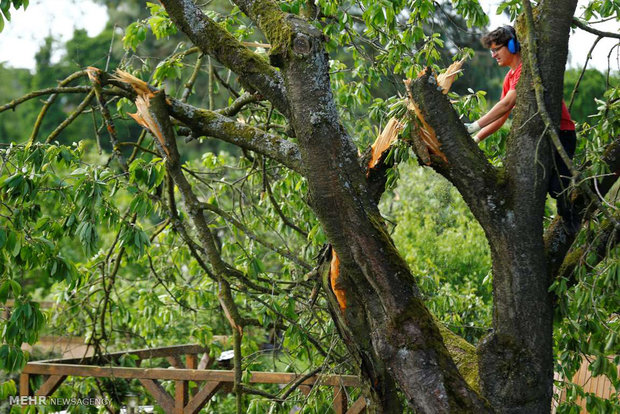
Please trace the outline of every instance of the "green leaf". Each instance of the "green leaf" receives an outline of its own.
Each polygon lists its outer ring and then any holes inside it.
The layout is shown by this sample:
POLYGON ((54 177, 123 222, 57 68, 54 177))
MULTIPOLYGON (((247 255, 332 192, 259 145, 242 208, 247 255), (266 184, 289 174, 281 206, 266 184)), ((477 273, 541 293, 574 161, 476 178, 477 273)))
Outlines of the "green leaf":
POLYGON ((17 282, 13 280, 10 280, 9 282, 11 286, 11 290, 13 291, 13 296, 16 298, 20 296, 22 289, 21 285, 17 282))
POLYGON ((2 303, 6 303, 8 296, 10 288, 10 281, 6 281, 1 284, 0 285, 0 302, 2 303))

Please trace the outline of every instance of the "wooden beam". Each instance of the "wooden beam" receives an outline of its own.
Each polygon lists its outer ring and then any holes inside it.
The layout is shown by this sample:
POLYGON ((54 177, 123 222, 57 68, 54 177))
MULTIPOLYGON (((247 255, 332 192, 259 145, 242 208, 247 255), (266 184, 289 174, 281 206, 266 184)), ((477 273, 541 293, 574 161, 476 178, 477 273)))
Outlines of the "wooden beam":
POLYGON ((36 396, 49 396, 53 394, 66 378, 66 376, 62 375, 51 375, 42 385, 35 393, 36 396))
MULTIPOLYGON (((136 378, 203 381, 234 382, 234 372, 227 370, 196 370, 188 369, 144 368, 98 366, 86 365, 45 363, 37 361, 28 363, 22 372, 26 374, 65 375, 84 377, 136 378)), ((358 377, 350 375, 316 375, 303 381, 302 384, 307 385, 316 384, 330 386, 360 386, 360 381, 358 377)), ((250 373, 249 383, 288 384, 303 376, 295 373, 285 373, 259 372, 255 371, 250 373)))
POLYGON ((30 375, 27 373, 21 373, 19 382, 20 386, 20 396, 30 396, 30 383, 29 385, 30 375))
POLYGON ((346 393, 345 388, 340 386, 334 386, 334 401, 333 406, 336 414, 344 414, 347 410, 347 405, 348 405, 346 393))
POLYGON ((210 381, 205 383, 204 387, 191 399, 184 409, 184 414, 197 414, 207 403, 215 394, 221 387, 223 383, 219 382, 210 381))
POLYGON ((174 410, 175 406, 174 401, 172 398, 163 388, 158 382, 150 379, 141 378, 139 380, 149 393, 154 397, 157 402, 165 412, 167 414, 174 414, 174 410))
POLYGON ((187 381, 175 381, 175 403, 174 414, 183 414, 185 406, 188 400, 188 386, 187 381))
POLYGON ((361 414, 366 412, 366 399, 362 396, 356 400, 346 412, 346 414, 361 414))
MULTIPOLYGON (((111 353, 103 355, 103 359, 116 360, 122 356, 129 354, 138 356, 139 359, 147 359, 161 357, 165 357, 177 355, 197 354, 205 352, 208 352, 208 348, 198 345, 176 345, 178 346, 173 346, 149 349, 130 350, 126 351, 111 353)), ((38 361, 36 362, 49 363, 58 363, 73 364, 82 362, 83 363, 89 363, 97 359, 94 357, 78 358, 54 359, 38 361)))

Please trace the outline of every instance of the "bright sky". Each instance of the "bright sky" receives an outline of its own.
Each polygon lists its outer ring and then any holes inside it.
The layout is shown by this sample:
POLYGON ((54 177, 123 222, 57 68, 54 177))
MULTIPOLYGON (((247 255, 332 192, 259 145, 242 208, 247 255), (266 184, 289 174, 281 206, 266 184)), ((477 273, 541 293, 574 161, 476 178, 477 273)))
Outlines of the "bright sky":
MULTIPOLYGON (((103 30, 107 20, 107 9, 88 0, 31 0, 27 11, 12 11, 12 20, 8 22, 0 36, 0 62, 7 62, 9 66, 34 69, 34 56, 46 36, 51 34, 62 41, 70 39, 75 28, 86 29, 90 36, 95 36, 103 30)), ((581 67, 596 36, 577 28, 570 38, 568 67, 581 67)), ((607 69, 607 56, 612 47, 618 42, 613 39, 606 38, 600 41, 593 53, 588 66, 603 70, 607 69)), ((480 0, 484 10, 491 19, 491 28, 510 23, 504 15, 494 14, 500 0, 480 0)), ((595 25, 598 30, 620 33, 620 22, 614 20, 595 25)), ((619 54, 620 46, 612 54, 612 70, 620 70, 619 54)), ((579 0, 578 15, 583 6, 587 0, 579 0)), ((61 50, 54 55, 58 57, 61 50)))

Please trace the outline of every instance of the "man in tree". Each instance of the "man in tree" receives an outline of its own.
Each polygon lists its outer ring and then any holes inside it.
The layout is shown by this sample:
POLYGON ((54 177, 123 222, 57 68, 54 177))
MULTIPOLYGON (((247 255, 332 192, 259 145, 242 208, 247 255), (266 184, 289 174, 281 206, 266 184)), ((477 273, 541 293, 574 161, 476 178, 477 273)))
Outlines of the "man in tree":
MULTIPOLYGON (((519 80, 521 73, 522 62, 520 50, 520 44, 517 38, 515 29, 511 26, 506 25, 498 28, 482 37, 481 44, 490 50, 492 56, 497 62, 499 66, 508 66, 510 69, 505 77, 500 101, 486 114, 476 121, 465 126, 470 134, 476 133, 474 140, 479 143, 495 132, 504 124, 516 102, 517 97, 516 86, 519 80)), ((570 215, 570 208, 566 195, 559 197, 567 187, 570 182, 570 171, 558 153, 554 150, 554 170, 549 183, 549 193, 553 198, 558 199, 557 208, 560 215, 566 218, 570 215)), ((560 141, 569 158, 573 158, 576 146, 576 140, 575 125, 571 119, 570 114, 563 100, 559 132, 560 141)))

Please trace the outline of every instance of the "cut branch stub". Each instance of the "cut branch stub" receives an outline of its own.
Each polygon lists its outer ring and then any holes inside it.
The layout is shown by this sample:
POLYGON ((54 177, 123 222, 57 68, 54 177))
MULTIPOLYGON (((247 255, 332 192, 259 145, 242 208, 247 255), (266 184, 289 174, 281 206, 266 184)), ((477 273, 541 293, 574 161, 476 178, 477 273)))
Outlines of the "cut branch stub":
MULTIPOLYGON (((413 98, 409 95, 407 107, 411 118, 409 122, 414 122, 415 124, 411 130, 411 136, 417 155, 424 164, 430 165, 431 161, 429 153, 440 157, 444 162, 448 163, 447 157, 440 149, 441 145, 437 139, 434 129, 427 123, 413 98)), ((399 120, 395 117, 390 119, 385 127, 372 146, 372 154, 368 166, 369 171, 379 163, 382 155, 396 140, 399 134, 405 127, 405 120, 399 120)), ((461 68, 465 60, 464 58, 449 66, 444 72, 437 76, 437 84, 444 94, 447 94, 458 73, 462 72, 461 68)), ((408 91, 410 81, 409 79, 404 81, 408 91)), ((421 72, 418 77, 424 75, 428 69, 421 72)))

